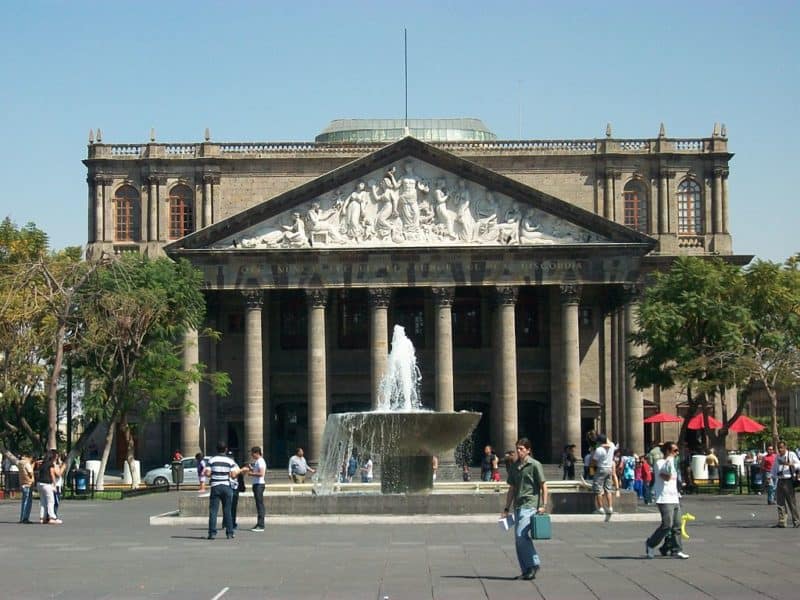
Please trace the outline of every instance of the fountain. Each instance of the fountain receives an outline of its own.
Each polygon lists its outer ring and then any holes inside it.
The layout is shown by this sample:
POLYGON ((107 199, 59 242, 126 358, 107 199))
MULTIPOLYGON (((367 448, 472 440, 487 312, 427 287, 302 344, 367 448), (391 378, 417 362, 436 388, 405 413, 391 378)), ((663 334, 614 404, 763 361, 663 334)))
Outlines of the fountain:
POLYGON ((436 412, 424 409, 419 399, 420 375, 412 342, 408 339, 402 326, 395 325, 385 375, 379 389, 377 410, 370 412, 330 414, 324 431, 318 481, 320 494, 330 493, 345 462, 356 447, 362 456, 366 454, 379 457, 382 472, 381 491, 385 494, 429 494, 433 486, 432 458, 452 449, 468 436, 481 418, 481 412, 436 412))

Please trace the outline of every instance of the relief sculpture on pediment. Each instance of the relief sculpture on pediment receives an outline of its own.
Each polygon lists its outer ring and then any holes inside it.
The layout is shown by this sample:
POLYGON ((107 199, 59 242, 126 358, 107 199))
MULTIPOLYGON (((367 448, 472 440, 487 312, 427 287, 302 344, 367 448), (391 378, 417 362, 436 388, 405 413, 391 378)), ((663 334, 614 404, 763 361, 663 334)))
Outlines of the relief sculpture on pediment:
POLYGON ((291 212, 278 215, 219 242, 216 248, 271 248, 494 245, 506 246, 568 244, 602 242, 604 238, 577 225, 421 161, 408 159, 296 206, 291 212))

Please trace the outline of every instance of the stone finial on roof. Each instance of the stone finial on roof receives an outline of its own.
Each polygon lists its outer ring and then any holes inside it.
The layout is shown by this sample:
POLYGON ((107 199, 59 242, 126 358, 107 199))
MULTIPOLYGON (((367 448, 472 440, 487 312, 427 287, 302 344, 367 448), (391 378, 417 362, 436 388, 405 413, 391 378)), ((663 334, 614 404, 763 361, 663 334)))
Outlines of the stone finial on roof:
POLYGON ((208 127, 206 127, 204 133, 204 139, 206 142, 210 141, 211 137, 210 130, 208 127))
POLYGON ((662 137, 666 137, 666 133, 665 126, 663 122, 661 122, 659 132, 659 137, 664 138, 662 137))
POLYGON ((92 128, 90 128, 89 133, 88 142, 91 146, 94 142, 94 132, 92 128))
POLYGON ((101 143, 102 141, 102 133, 100 128, 97 128, 96 133, 96 141, 97 143, 101 143))
POLYGON ((720 135, 720 128, 719 123, 715 122, 713 128, 712 133, 712 137, 719 137, 720 135))
POLYGON ((151 127, 150 132, 150 143, 155 142, 155 129, 151 127))
POLYGON ((727 138, 727 129, 725 124, 723 123, 722 122, 720 136, 723 138, 727 138))
POLYGON ((612 128, 610 123, 607 123, 605 134, 607 138, 611 138, 612 136, 612 128))

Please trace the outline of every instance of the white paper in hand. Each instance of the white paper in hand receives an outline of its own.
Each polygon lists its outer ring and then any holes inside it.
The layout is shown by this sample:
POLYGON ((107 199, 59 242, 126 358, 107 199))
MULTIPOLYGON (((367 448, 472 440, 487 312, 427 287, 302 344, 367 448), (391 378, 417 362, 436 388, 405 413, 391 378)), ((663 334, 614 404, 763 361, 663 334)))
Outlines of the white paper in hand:
POLYGON ((514 514, 509 514, 504 518, 501 517, 498 521, 498 525, 502 531, 507 531, 514 526, 514 514))

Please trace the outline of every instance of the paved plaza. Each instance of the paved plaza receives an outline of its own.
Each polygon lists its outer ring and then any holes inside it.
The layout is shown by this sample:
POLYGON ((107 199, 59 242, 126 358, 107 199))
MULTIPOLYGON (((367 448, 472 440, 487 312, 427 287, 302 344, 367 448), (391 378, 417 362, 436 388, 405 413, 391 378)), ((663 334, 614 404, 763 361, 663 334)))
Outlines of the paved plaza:
POLYGON ((174 492, 115 501, 68 501, 62 506, 62 526, 18 525, 18 502, 0 501, 0 598, 23 599, 151 598, 229 600, 259 598, 282 599, 503 599, 508 598, 615 599, 765 598, 782 599, 797 597, 797 555, 800 548, 800 529, 771 529, 776 520, 773 507, 768 507, 763 496, 692 496, 685 498, 685 509, 696 516, 684 546, 692 559, 644 558, 644 539, 655 527, 654 523, 620 520, 554 523, 554 539, 537 543, 544 564, 535 582, 513 580, 518 573, 512 536, 491 523, 445 524, 415 523, 413 518, 392 524, 323 524, 310 517, 301 524, 269 523, 265 533, 250 533, 251 520, 242 520, 236 539, 207 541, 205 526, 195 523, 170 526, 149 526, 149 516, 175 509, 174 492))

